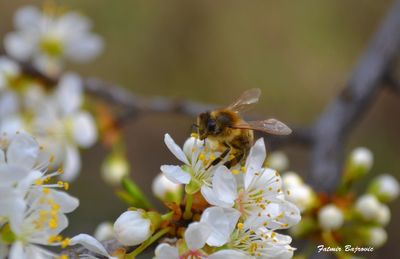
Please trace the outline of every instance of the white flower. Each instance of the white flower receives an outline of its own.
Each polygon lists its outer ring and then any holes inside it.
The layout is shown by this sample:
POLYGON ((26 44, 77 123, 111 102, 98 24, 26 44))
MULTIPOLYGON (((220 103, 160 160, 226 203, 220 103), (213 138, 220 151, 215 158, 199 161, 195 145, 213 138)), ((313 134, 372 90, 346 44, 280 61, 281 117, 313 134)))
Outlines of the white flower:
POLYGON ((374 246, 376 248, 381 247, 387 240, 387 235, 386 231, 382 228, 378 227, 373 227, 368 230, 368 238, 369 236, 368 242, 367 240, 368 245, 374 246))
POLYGON ((94 236, 97 240, 102 241, 108 240, 113 238, 114 236, 113 224, 110 222, 103 222, 99 224, 95 230, 94 235, 94 236))
POLYGON ((353 165, 356 166, 360 167, 365 168, 366 171, 370 170, 373 164, 373 156, 372 152, 368 149, 364 147, 359 147, 355 149, 354 149, 351 154, 350 156, 350 160, 353 165))
POLYGON ((268 156, 267 161, 267 163, 268 167, 272 168, 280 172, 282 172, 288 168, 289 166, 289 160, 285 153, 280 151, 275 151, 277 152, 273 152, 268 156))
POLYGON ((120 243, 124 245, 129 246, 137 245, 143 242, 150 237, 153 232, 151 229, 151 223, 150 219, 145 218, 144 212, 140 210, 135 211, 127 211, 121 214, 115 222, 114 225, 114 232, 117 239, 120 243))
POLYGON ((55 12, 42 12, 34 6, 27 6, 18 10, 15 16, 14 23, 17 31, 7 34, 4 41, 6 51, 12 56, 22 61, 27 61, 32 59, 34 64, 42 71, 53 75, 59 73, 62 67, 63 59, 67 59, 77 62, 85 62, 93 58, 99 54, 103 47, 103 43, 100 37, 90 32, 91 26, 91 22, 81 15, 75 12, 70 12, 60 15, 55 15, 55 12))
POLYGON ((81 110, 83 90, 82 82, 78 75, 71 73, 66 73, 61 79, 54 93, 36 112, 36 116, 33 123, 33 131, 42 137, 40 142, 48 143, 45 152, 54 152, 60 160, 58 163, 63 164, 64 168, 64 173, 61 179, 70 181, 74 180, 78 175, 81 167, 81 162, 79 152, 79 147, 87 148, 93 145, 97 139, 97 131, 94 119, 88 112, 81 110))
POLYGON ((379 209, 381 208, 381 204, 380 203, 375 196, 368 194, 367 194, 358 198, 355 205, 355 210, 366 220, 372 220, 376 218, 378 214, 379 209))
POLYGON ((330 204, 323 207, 319 210, 318 215, 319 224, 323 230, 334 230, 338 229, 342 226, 344 222, 344 218, 343 213, 339 208, 332 204, 330 204))
POLYGON ((381 200, 385 202, 389 202, 392 201, 398 197, 400 192, 400 187, 398 181, 392 176, 388 174, 384 174, 379 176, 374 180, 373 180, 370 187, 369 188, 369 192, 375 195, 381 200))
POLYGON ((213 152, 208 145, 204 145, 204 142, 191 137, 185 142, 183 150, 173 141, 169 134, 166 134, 164 140, 165 143, 168 148, 184 165, 183 166, 169 165, 164 165, 160 168, 167 178, 173 182, 179 184, 186 184, 186 192, 193 194, 199 190, 204 185, 210 183, 214 167, 208 168, 210 163, 219 155, 217 152, 213 152))
POLYGON ((166 200, 168 195, 174 196, 175 194, 180 195, 181 189, 182 191, 182 186, 181 184, 177 184, 168 179, 164 174, 161 173, 157 175, 153 181, 152 186, 152 191, 155 196, 162 200, 166 200))
POLYGON ((266 156, 265 147, 263 140, 259 139, 252 148, 246 162, 245 167, 240 169, 243 173, 236 169, 232 170, 233 174, 225 166, 219 166, 216 170, 212 180, 212 187, 204 186, 200 189, 203 196, 210 204, 226 208, 234 207, 240 212, 241 216, 245 221, 245 225, 254 227, 265 226, 271 229, 287 228, 299 222, 300 216, 298 208, 294 205, 284 199, 284 195, 281 188, 281 180, 279 174, 274 170, 262 167, 266 156), (243 178, 243 185, 237 182, 234 174, 241 174, 243 178))
POLYGON ((22 133, 7 137, 1 137, 0 142, 0 205, 2 209, 0 216, 6 221, 1 224, 8 224, 13 235, 13 240, 9 254, 9 258, 53 258, 54 254, 41 247, 43 245, 62 245, 69 240, 63 240, 59 233, 68 226, 68 220, 64 214, 73 211, 79 204, 78 200, 64 192, 56 190, 56 188, 68 188, 68 184, 63 182, 58 182, 54 184, 47 183, 51 177, 59 175, 60 172, 47 173, 47 164, 38 164, 39 152, 39 145, 31 136, 22 133))
POLYGON ((112 153, 106 158, 102 164, 101 169, 101 174, 103 178, 104 181, 109 184, 115 186, 120 185, 123 178, 129 175, 129 173, 130 167, 128 162, 125 157, 121 154, 117 153, 112 153))

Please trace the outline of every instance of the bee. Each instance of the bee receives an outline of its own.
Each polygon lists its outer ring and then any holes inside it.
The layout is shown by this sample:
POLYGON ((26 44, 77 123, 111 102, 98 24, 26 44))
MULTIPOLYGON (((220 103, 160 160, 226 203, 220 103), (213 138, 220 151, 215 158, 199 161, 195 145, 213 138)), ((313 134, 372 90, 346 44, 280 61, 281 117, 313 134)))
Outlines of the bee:
POLYGON ((230 153, 230 159, 223 164, 229 168, 245 160, 254 141, 254 130, 276 135, 289 135, 292 131, 288 126, 276 119, 270 119, 254 121, 246 121, 241 117, 240 113, 252 108, 258 101, 261 93, 260 89, 255 88, 246 91, 233 103, 226 107, 204 112, 198 115, 196 127, 197 127, 197 133, 200 139, 210 141, 214 144, 217 144, 218 149, 222 152, 220 156, 213 160, 208 167, 213 166, 219 163, 230 153))

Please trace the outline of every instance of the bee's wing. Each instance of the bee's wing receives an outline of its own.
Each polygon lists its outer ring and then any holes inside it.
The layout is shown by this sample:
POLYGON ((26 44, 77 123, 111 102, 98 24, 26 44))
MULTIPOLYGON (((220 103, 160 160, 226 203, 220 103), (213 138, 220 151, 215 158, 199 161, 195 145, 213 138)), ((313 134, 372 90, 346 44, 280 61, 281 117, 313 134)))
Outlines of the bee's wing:
POLYGON ((261 90, 257 88, 253 88, 246 91, 242 93, 242 95, 234 102, 227 107, 227 109, 232 110, 237 112, 241 112, 250 109, 253 105, 257 103, 260 95, 261 94, 261 90))
POLYGON ((265 132, 270 134, 279 135, 287 135, 291 134, 292 130, 285 124, 282 122, 275 119, 266 119, 268 120, 256 121, 251 121, 245 122, 232 126, 232 128, 236 128, 249 129, 265 132))

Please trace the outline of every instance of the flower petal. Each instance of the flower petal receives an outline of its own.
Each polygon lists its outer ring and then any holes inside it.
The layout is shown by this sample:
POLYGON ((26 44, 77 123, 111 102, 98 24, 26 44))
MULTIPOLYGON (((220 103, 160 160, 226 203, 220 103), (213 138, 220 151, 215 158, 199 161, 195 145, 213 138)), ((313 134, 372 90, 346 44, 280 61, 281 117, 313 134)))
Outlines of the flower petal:
POLYGON ((179 255, 178 250, 177 248, 165 243, 162 243, 158 245, 155 250, 155 258, 158 259, 179 259, 179 255))
POLYGON ((75 180, 78 175, 81 168, 81 161, 79 152, 77 148, 73 146, 67 146, 65 150, 64 167, 64 172, 60 177, 62 180, 67 181, 71 181, 75 180))
POLYGON ((73 73, 66 73, 61 79, 59 83, 55 92, 55 97, 60 109, 65 115, 70 114, 75 111, 79 108, 82 102, 83 96, 83 87, 81 78, 77 74, 73 73))
POLYGON ((185 239, 187 246, 190 250, 196 250, 202 248, 205 244, 210 235, 211 235, 212 231, 211 227, 207 223, 197 222, 193 222, 195 223, 191 223, 185 232, 185 239))
POLYGON ((81 147, 87 148, 93 145, 97 139, 97 131, 94 119, 90 113, 86 112, 80 112, 78 113, 73 115, 72 120, 72 131, 73 137, 76 143, 81 147))
POLYGON ((100 255, 105 256, 109 258, 114 258, 107 251, 102 244, 93 237, 87 234, 79 234, 70 239, 70 245, 75 245, 79 244, 83 246, 89 250, 90 251, 100 255))
POLYGON ((23 133, 19 133, 14 135, 11 140, 11 142, 7 150, 7 163, 13 165, 17 165, 29 169, 33 168, 37 160, 39 152, 39 146, 37 142, 33 138, 28 135, 23 133))
POLYGON ((241 214, 237 210, 233 209, 229 209, 217 207, 208 207, 203 213, 200 221, 209 224, 212 228, 212 232, 210 236, 207 240, 207 244, 211 246, 218 246, 218 247, 223 245, 228 241, 231 234, 234 229, 239 218, 241 214))
POLYGON ((239 251, 228 249, 223 249, 225 250, 221 250, 214 253, 209 256, 208 259, 227 259, 225 258, 234 259, 249 259, 249 256, 239 251))
POLYGON ((177 158, 182 162, 186 164, 189 164, 189 162, 185 154, 181 148, 176 144, 169 134, 165 134, 164 141, 167 147, 170 151, 172 153, 173 153, 176 158, 177 158))
POLYGON ((190 182, 191 178, 190 174, 183 170, 182 169, 180 166, 168 165, 164 165, 160 167, 161 170, 169 180, 177 184, 187 184, 190 182))

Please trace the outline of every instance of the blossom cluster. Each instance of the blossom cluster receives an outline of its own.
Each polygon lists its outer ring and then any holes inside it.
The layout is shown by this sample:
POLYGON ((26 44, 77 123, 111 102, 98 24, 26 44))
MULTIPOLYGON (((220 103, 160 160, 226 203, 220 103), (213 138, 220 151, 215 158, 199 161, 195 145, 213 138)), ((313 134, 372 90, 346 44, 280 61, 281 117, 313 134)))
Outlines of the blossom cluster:
POLYGON ((63 179, 70 181, 76 178, 80 170, 81 164, 79 152, 79 148, 86 148, 91 146, 97 141, 98 135, 94 118, 89 111, 84 108, 83 80, 76 73, 63 71, 64 60, 68 58, 73 61, 86 61, 96 56, 101 50, 102 42, 100 38, 90 32, 90 22, 83 16, 75 12, 58 12, 56 7, 52 8, 48 7, 42 11, 31 5, 18 10, 14 18, 16 30, 6 35, 4 39, 4 46, 8 56, 0 56, 0 133, 6 133, 11 134, 17 131, 26 132, 35 136, 47 149, 43 151, 56 157, 55 165, 63 165, 64 170, 63 179), (54 82, 49 82, 37 78, 27 73, 19 63, 30 62, 37 69, 50 78, 55 78, 54 82))
MULTIPOLYGON (((281 258, 291 258, 295 249, 290 246, 291 238, 275 231, 289 228, 300 222, 300 213, 298 207, 286 200, 282 184, 282 180, 278 172, 264 166, 266 154, 263 138, 256 141, 243 165, 237 165, 231 168, 226 167, 223 160, 217 165, 211 165, 215 158, 219 156, 219 152, 206 140, 202 141, 193 136, 189 138, 181 149, 167 133, 164 141, 170 151, 184 164, 182 165, 164 165, 160 167, 165 179, 171 182, 164 184, 166 190, 164 194, 180 190, 176 187, 183 184, 186 196, 181 205, 183 211, 181 218, 190 222, 183 227, 179 227, 179 216, 170 222, 171 232, 178 232, 177 238, 172 244, 162 243, 156 248, 156 258, 281 258)), ((161 187, 158 191, 158 197, 162 196, 161 187)))
MULTIPOLYGON (((354 183, 358 181, 370 171, 373 165, 373 155, 371 151, 364 147, 360 147, 353 150, 347 161, 344 171, 341 184, 333 194, 328 195, 314 192, 311 187, 304 183, 300 177, 295 172, 288 172, 283 175, 283 188, 292 195, 286 197, 299 206, 302 211, 302 221, 290 230, 290 233, 297 238, 307 238, 314 239, 319 236, 319 242, 327 246, 334 247, 349 244, 362 247, 369 246, 376 248, 381 247, 387 240, 387 233, 385 227, 390 223, 391 213, 387 203, 389 203, 398 197, 400 192, 400 187, 398 181, 392 176, 388 174, 382 174, 377 176, 369 183, 366 192, 356 197, 353 187, 354 183)), ((338 257, 343 256, 344 251, 338 251, 338 257)))

